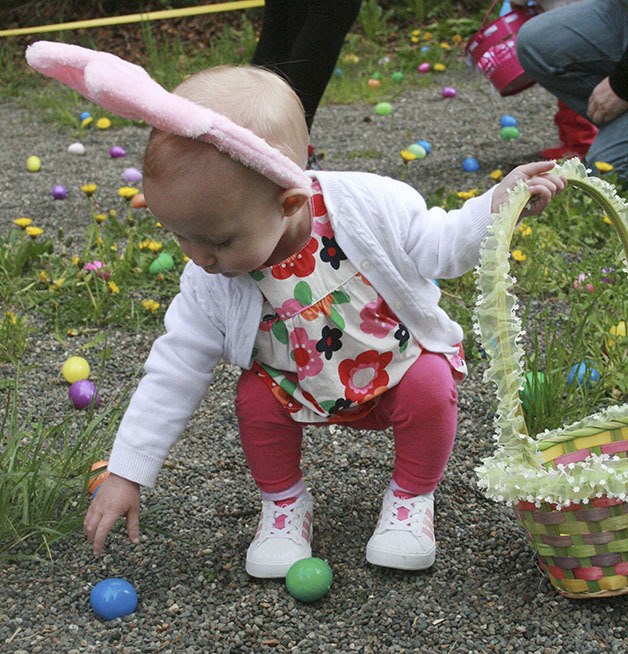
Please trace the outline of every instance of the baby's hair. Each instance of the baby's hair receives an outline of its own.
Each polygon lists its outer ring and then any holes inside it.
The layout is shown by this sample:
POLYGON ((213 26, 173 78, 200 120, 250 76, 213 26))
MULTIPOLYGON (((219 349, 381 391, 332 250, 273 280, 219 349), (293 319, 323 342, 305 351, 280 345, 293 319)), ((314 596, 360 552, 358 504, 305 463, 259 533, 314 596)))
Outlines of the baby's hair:
MULTIPOLYGON (((230 118, 233 122, 254 132, 301 167, 305 168, 309 138, 302 105, 297 95, 287 83, 272 72, 259 68, 243 66, 221 66, 201 71, 186 79, 174 89, 174 93, 202 106, 207 107, 230 118)), ((205 147, 191 147, 189 139, 153 129, 145 152, 144 165, 144 176, 157 179, 165 172, 174 177, 199 165, 198 157, 206 153, 213 159, 205 149, 209 147, 227 165, 226 156, 216 152, 213 146, 196 140, 195 145, 205 147)))

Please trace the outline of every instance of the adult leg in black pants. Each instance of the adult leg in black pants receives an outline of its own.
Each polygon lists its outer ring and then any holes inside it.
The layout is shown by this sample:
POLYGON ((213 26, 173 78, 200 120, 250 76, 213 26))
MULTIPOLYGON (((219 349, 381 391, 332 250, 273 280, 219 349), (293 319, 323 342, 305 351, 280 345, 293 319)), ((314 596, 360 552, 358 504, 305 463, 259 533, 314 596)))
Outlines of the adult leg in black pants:
POLYGON ((261 35, 252 61, 253 65, 265 67, 283 76, 291 85, 302 101, 305 111, 307 124, 310 131, 319 104, 334 69, 346 35, 359 12, 361 0, 266 0, 261 35))

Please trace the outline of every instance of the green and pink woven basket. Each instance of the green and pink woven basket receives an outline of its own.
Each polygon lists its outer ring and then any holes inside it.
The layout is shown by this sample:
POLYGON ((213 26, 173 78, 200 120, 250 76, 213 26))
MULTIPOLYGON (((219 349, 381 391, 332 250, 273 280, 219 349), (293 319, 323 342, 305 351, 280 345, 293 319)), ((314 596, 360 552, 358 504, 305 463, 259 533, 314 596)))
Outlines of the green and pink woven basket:
MULTIPOLYGON (((489 497, 511 505, 552 585, 563 595, 573 598, 607 597, 628 593, 628 404, 614 406, 567 426, 531 437, 527 431, 519 394, 524 382, 523 353, 520 343, 521 323, 516 313, 516 299, 510 290, 514 282, 509 271, 510 244, 518 219, 531 196, 525 184, 521 183, 511 192, 509 202, 499 212, 483 249, 477 273, 479 297, 474 316, 477 330, 491 361, 484 376, 496 384, 496 452, 478 467, 479 485, 489 497)), ((574 159, 556 167, 568 180, 569 184, 590 196, 602 206, 616 230, 624 248, 624 272, 628 272, 628 205, 607 182, 589 175, 580 160, 574 159)))

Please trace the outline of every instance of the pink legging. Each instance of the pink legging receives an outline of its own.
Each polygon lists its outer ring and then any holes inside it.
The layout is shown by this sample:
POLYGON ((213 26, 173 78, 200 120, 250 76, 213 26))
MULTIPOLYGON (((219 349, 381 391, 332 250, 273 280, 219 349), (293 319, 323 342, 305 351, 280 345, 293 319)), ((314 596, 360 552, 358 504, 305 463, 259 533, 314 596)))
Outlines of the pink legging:
MULTIPOLYGON (((444 356, 424 351, 397 385, 382 395, 374 409, 365 417, 341 424, 360 430, 381 430, 393 427, 395 455, 393 481, 402 489, 413 494, 427 494, 435 489, 443 473, 453 447, 457 418, 457 391, 451 368, 444 356)), ((252 477, 262 492, 277 495, 295 486, 302 479, 301 462, 302 428, 305 423, 295 422, 288 411, 282 407, 262 380, 251 371, 243 370, 237 389, 236 408, 242 446, 252 477)))

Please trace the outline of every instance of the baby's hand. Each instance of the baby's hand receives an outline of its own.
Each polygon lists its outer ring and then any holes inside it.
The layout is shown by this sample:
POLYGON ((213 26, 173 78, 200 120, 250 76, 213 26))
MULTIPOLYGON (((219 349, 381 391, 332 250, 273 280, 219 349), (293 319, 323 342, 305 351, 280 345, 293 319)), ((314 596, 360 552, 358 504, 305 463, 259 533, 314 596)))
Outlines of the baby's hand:
POLYGON ((502 205, 508 201, 508 190, 514 187, 519 180, 523 180, 527 185, 532 197, 520 215, 524 217, 541 213, 549 204, 552 198, 566 187, 567 183, 564 177, 550 172, 555 166, 555 161, 542 161, 522 165, 512 170, 495 188, 492 198, 491 211, 495 214, 502 205))
POLYGON ((99 487, 98 491, 92 500, 84 522, 84 530, 89 542, 93 544, 93 552, 97 555, 102 551, 107 536, 119 517, 126 516, 127 529, 130 540, 136 545, 139 541, 139 522, 140 492, 138 484, 117 475, 111 473, 99 487))

